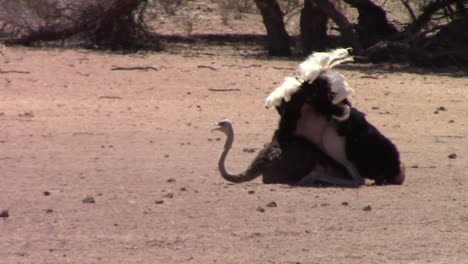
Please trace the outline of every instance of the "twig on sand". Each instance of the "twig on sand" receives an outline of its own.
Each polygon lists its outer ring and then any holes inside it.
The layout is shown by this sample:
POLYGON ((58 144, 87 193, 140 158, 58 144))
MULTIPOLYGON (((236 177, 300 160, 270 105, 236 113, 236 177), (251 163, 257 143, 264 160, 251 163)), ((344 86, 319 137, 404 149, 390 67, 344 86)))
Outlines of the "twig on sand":
POLYGON ((227 92, 236 91, 240 91, 240 89, 234 88, 222 89, 210 88, 207 90, 217 92, 227 92))
POLYGON ((28 74, 31 72, 27 71, 22 71, 12 70, 4 71, 0 70, 0 74, 15 73, 24 74, 28 74))
POLYGON ((204 68, 209 69, 215 71, 217 71, 217 69, 211 66, 199 65, 196 67, 200 68, 204 68))
POLYGON ((261 65, 259 64, 253 64, 244 66, 244 65, 227 64, 225 64, 221 65, 227 67, 233 67, 246 68, 261 67, 261 65))
POLYGON ((101 133, 85 132, 76 132, 72 133, 73 136, 88 135, 94 136, 97 135, 106 135, 105 133, 101 133))
POLYGON ((146 71, 151 70, 157 71, 160 69, 150 66, 137 66, 135 67, 113 67, 112 69, 113 71, 120 70, 142 70, 146 71))
POLYGON ((380 79, 382 77, 370 75, 364 75, 359 78, 377 79, 380 79))
POLYGON ((293 71, 294 69, 295 68, 287 67, 273 67, 273 69, 278 70, 289 70, 293 71))
POLYGON ((99 96, 99 99, 123 99, 121 97, 117 96, 99 96))

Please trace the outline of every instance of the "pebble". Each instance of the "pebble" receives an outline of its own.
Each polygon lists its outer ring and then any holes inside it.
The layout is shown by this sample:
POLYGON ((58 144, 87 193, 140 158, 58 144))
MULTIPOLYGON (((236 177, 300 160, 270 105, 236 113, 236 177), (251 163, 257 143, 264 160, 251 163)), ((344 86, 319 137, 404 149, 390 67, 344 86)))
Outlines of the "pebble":
POLYGON ((6 210, 2 210, 0 213, 0 217, 5 218, 9 217, 9 211, 5 209, 6 210))
POLYGON ((453 153, 449 155, 448 158, 451 159, 456 159, 457 158, 457 154, 453 153))
POLYGON ((84 203, 95 203, 95 201, 94 197, 90 196, 85 197, 82 201, 84 203))
POLYGON ((163 195, 165 196, 162 197, 169 198, 173 198, 174 197, 174 193, 170 192, 167 193, 163 195))

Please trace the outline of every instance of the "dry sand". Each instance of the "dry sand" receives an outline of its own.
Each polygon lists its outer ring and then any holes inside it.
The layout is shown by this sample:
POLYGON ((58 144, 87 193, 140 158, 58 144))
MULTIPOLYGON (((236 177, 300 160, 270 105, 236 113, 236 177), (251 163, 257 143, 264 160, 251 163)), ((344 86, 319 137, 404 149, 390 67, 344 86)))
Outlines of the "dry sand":
POLYGON ((229 117, 235 122, 236 138, 227 166, 233 171, 241 171, 256 154, 242 150, 253 148, 257 151, 269 140, 278 120, 276 111, 263 109, 264 97, 288 75, 293 74, 299 60, 248 56, 224 46, 202 50, 188 49, 183 52, 170 52, 123 55, 81 50, 39 49, 7 47, 0 65, 0 210, 8 210, 10 216, 0 218, 0 263, 264 263, 377 264, 468 263, 468 77, 464 73, 438 74, 418 69, 385 65, 348 65, 339 69, 356 92, 353 98, 354 105, 367 114, 368 119, 398 146, 407 169, 407 180, 403 186, 374 186, 369 184, 358 189, 328 188, 294 188, 284 185, 264 185, 258 180, 242 184, 230 184, 222 179, 217 170, 217 160, 225 138, 222 134, 210 131, 210 123, 229 117), (89 196, 94 197, 94 203, 82 201, 89 196), (274 200, 276 207, 266 206, 274 200))

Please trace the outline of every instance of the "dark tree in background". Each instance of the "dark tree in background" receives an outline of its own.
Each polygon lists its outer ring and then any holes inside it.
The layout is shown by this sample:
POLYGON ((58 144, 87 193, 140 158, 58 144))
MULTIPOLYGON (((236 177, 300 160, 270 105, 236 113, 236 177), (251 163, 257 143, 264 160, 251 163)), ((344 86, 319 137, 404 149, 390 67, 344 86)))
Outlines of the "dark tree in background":
POLYGON ((261 14, 266 28, 268 39, 268 50, 270 55, 277 56, 291 56, 290 42, 289 44, 290 39, 285 27, 283 19, 283 14, 279 5, 276 0, 254 0, 261 14))
POLYGON ((434 0, 427 1, 418 15, 414 11, 409 1, 403 1, 411 16, 414 20, 408 24, 399 32, 397 32, 367 48, 366 53, 372 62, 394 61, 401 62, 408 62, 420 66, 440 67, 451 66, 456 66, 460 68, 468 69, 468 31, 466 28, 468 24, 468 1, 460 0, 434 0))
POLYGON ((400 31, 387 19, 386 10, 371 0, 343 0, 358 11, 359 15, 355 23, 350 22, 346 16, 337 8, 335 0, 305 0, 301 17, 301 38, 306 55, 313 51, 318 51, 332 48, 333 43, 326 41, 326 20, 332 21, 337 25, 341 35, 341 45, 352 47, 355 54, 366 56, 373 62, 381 62, 388 61, 410 63, 414 65, 435 67, 454 66, 461 68, 468 68, 468 0, 427 0, 421 7, 413 6, 414 2, 407 0, 401 0, 413 20, 402 27, 400 31))
POLYGON ((328 41, 327 26, 329 18, 317 5, 316 0, 306 0, 302 9, 300 19, 300 35, 303 52, 306 56, 314 51, 323 51, 327 49, 328 45, 328 41))
MULTIPOLYGON (((318 8, 332 20, 336 23, 341 34, 344 43, 348 46, 352 47, 355 53, 360 54, 362 51, 361 44, 357 35, 354 30, 354 26, 347 18, 343 13, 341 13, 333 2, 329 0, 314 0, 318 8)), ((312 1, 310 0, 304 0, 307 1, 312 1)))
MULTIPOLYGON (((398 29, 387 19, 385 5, 378 5, 372 0, 342 0, 343 3, 355 9, 360 14, 355 22, 340 7, 339 0, 254 0, 263 20, 267 34, 269 55, 288 56, 292 55, 290 38, 286 29, 280 3, 288 11, 291 4, 297 6, 296 11, 302 10, 300 19, 301 39, 304 56, 312 52, 331 49, 337 46, 352 47, 354 54, 373 62, 381 62, 386 61, 408 63, 425 66, 455 66, 468 69, 468 0, 429 0, 421 1, 399 0, 406 9, 412 20, 400 23, 398 29), (340 34, 333 38, 328 35, 328 29, 332 27, 331 21, 335 24, 340 34)), ((148 4, 176 3, 175 8, 179 7, 182 0, 172 1, 166 0, 27 0, 0 0, 0 41, 7 43, 28 45, 36 42, 47 41, 65 40, 77 38, 87 43, 91 47, 107 49, 125 49, 154 48, 158 46, 157 38, 149 36, 149 30, 144 20, 144 15, 148 4)), ((244 1, 249 0, 229 0, 229 2, 244 1)))
MULTIPOLYGON (((301 38, 304 46, 303 48, 305 53, 309 53, 313 51, 327 49, 326 22, 329 18, 338 25, 338 28, 346 45, 352 47, 355 53, 361 53, 361 45, 358 37, 354 30, 353 24, 347 19, 345 15, 340 12, 331 0, 304 0, 304 7, 301 16, 301 38)), ((285 29, 281 8, 276 0, 256 0, 257 7, 262 15, 265 26, 267 31, 269 43, 269 50, 270 54, 285 56, 291 54, 289 42, 289 38, 285 29)))
POLYGON ((358 22, 355 29, 359 37, 360 42, 364 49, 365 48, 369 47, 378 42, 386 39, 396 33, 397 29, 392 25, 388 22, 387 18, 386 13, 380 6, 378 6, 369 0, 343 0, 347 3, 358 10, 359 15, 358 18, 358 22))

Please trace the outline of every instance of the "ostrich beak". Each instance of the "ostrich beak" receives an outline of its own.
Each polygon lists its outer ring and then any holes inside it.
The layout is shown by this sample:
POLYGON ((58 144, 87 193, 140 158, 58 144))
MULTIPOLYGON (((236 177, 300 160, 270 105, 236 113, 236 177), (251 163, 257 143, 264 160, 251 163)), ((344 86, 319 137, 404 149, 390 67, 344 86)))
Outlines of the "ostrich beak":
POLYGON ((211 132, 216 131, 221 131, 221 129, 219 125, 219 123, 213 123, 209 125, 216 128, 211 129, 211 132))

